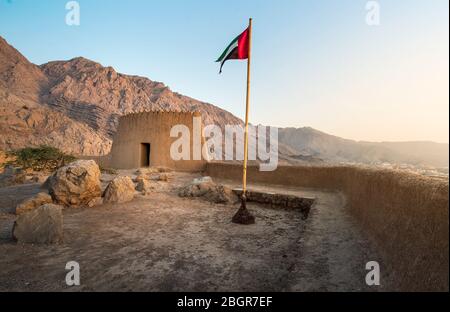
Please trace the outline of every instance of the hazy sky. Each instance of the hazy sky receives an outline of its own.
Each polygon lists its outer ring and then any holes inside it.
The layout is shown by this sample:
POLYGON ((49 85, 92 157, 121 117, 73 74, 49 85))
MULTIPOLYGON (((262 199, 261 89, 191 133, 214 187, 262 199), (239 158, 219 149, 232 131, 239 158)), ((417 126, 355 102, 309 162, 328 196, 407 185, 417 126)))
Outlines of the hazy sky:
POLYGON ((222 75, 218 75, 219 66, 214 61, 233 38, 246 28, 249 16, 254 17, 251 122, 287 127, 310 126, 329 133, 352 139, 378 141, 418 140, 449 141, 449 40, 449 0, 380 0, 380 26, 366 25, 366 0, 216 0, 126 0, 79 0, 81 11, 81 26, 68 26, 65 22, 65 0, 0 0, 0 34, 34 63, 40 64, 49 61, 84 56, 124 73, 140 75, 166 83, 172 90, 219 106, 243 118, 245 93, 246 66, 244 61, 227 62, 222 75))

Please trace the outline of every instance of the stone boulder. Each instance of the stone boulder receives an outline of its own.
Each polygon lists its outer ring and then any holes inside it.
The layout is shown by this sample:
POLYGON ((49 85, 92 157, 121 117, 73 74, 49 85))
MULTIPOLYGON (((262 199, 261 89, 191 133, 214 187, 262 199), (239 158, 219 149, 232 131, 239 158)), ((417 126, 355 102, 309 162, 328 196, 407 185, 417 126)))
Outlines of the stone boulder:
POLYGON ((231 188, 218 184, 214 183, 210 177, 204 177, 199 179, 194 179, 192 183, 180 189, 178 193, 180 197, 198 197, 214 203, 234 204, 239 200, 231 188))
POLYGON ((19 215, 28 212, 37 208, 45 204, 49 204, 52 203, 52 197, 47 193, 42 192, 40 193, 39 193, 35 196, 31 198, 24 201, 16 207, 16 214, 19 215))
POLYGON ((133 200, 135 191, 135 187, 133 182, 130 177, 126 176, 122 176, 116 178, 110 182, 105 190, 104 195, 104 203, 122 203, 127 202, 133 200))
POLYGON ((13 232, 13 236, 19 243, 26 243, 49 244, 62 242, 63 238, 63 223, 62 206, 51 204, 47 204, 23 214, 19 215, 14 225, 13 232))
POLYGON ((56 203, 65 205, 66 206, 77 206, 86 205, 93 199, 101 196, 100 169, 94 160, 79 160, 59 169, 50 177, 46 183, 50 194, 56 203))
POLYGON ((146 179, 145 177, 140 176, 136 178, 135 181, 137 184, 135 189, 140 192, 144 194, 144 195, 150 193, 154 188, 154 187, 151 182, 146 179))

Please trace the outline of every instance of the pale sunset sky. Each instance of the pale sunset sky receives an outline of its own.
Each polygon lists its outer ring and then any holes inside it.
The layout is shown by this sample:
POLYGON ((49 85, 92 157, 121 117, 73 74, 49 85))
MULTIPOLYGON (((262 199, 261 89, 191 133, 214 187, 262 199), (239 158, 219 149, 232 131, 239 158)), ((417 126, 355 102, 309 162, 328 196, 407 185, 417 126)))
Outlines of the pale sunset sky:
POLYGON ((370 27, 366 22, 366 0, 229 0, 225 1, 195 0, 80 0, 80 26, 68 26, 65 22, 67 0, 0 0, 0 35, 34 63, 40 64, 53 60, 64 60, 82 56, 115 68, 118 72, 143 76, 166 83, 172 90, 216 105, 244 119, 246 66, 245 61, 226 62, 222 75, 218 75, 219 65, 214 62, 231 40, 247 27, 249 17, 254 17, 253 40, 252 91, 250 123, 285 127, 298 127, 309 126, 328 133, 350 139, 370 141, 396 141, 429 140, 448 143, 449 139, 449 0, 380 0, 380 25, 370 27))

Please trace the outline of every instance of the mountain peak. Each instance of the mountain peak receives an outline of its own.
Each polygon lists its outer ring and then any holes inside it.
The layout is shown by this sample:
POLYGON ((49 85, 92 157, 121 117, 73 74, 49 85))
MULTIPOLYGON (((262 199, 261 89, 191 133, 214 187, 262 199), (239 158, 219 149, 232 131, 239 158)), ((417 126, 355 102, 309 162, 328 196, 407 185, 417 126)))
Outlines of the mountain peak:
POLYGON ((7 42, 4 38, 0 37, 0 85, 7 89, 8 91, 20 96, 25 99, 37 100, 39 97, 40 90, 47 85, 47 79, 38 66, 35 65, 28 61, 23 55, 7 42))
MULTIPOLYGON (((20 62, 28 62, 28 60, 17 50, 7 42, 4 38, 0 36, 0 66, 4 66, 8 64, 12 64, 20 62)), ((0 67, 1 71, 5 68, 0 67)))
POLYGON ((98 63, 83 57, 76 57, 66 61, 53 61, 37 66, 31 63, 1 37, 0 40, 0 101, 4 95, 14 100, 0 102, 0 110, 21 127, 7 127, 8 131, 3 132, 0 141, 0 148, 18 148, 29 145, 50 144, 63 149, 67 146, 59 146, 71 141, 71 152, 78 154, 90 154, 97 155, 106 153, 112 137, 116 130, 118 119, 121 115, 152 110, 179 111, 201 111, 204 124, 240 124, 241 120, 231 114, 217 107, 173 92, 162 83, 153 81, 148 78, 117 73, 113 67, 105 67, 98 63), (55 117, 54 113, 65 116, 62 125, 53 119, 63 120, 61 117, 55 117), (97 143, 101 137, 106 141, 101 144, 97 143), (39 111, 32 111, 24 107, 32 107, 39 111), (45 128, 50 137, 43 135, 45 128), (60 125, 60 128, 55 129, 55 125, 60 125), (24 105, 25 100, 30 102, 24 105), (46 118, 42 116, 54 116, 46 118))
POLYGON ((69 64, 76 64, 82 66, 92 66, 99 67, 97 68, 104 67, 99 63, 94 61, 80 56, 73 58, 66 62, 69 64))

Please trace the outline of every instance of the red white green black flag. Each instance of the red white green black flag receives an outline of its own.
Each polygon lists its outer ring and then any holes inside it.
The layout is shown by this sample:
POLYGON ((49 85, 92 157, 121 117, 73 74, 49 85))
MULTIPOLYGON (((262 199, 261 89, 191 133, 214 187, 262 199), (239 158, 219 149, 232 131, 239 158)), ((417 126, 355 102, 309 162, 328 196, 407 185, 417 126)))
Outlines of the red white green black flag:
POLYGON ((222 68, 224 64, 227 60, 236 59, 247 59, 249 55, 249 29, 247 29, 233 40, 217 60, 216 62, 221 62, 220 70, 219 74, 222 72, 222 68))
POLYGON ((249 27, 229 44, 225 50, 217 60, 216 62, 221 62, 220 72, 221 74, 224 63, 228 60, 236 59, 240 60, 244 59, 248 59, 247 64, 247 87, 246 104, 245 125, 244 148, 243 177, 242 175, 242 186, 241 207, 233 217, 231 222, 242 224, 251 224, 255 223, 255 217, 247 210, 246 205, 247 177, 248 149, 248 131, 249 117, 250 83, 251 48, 252 24, 252 20, 250 17, 249 22, 249 27))

